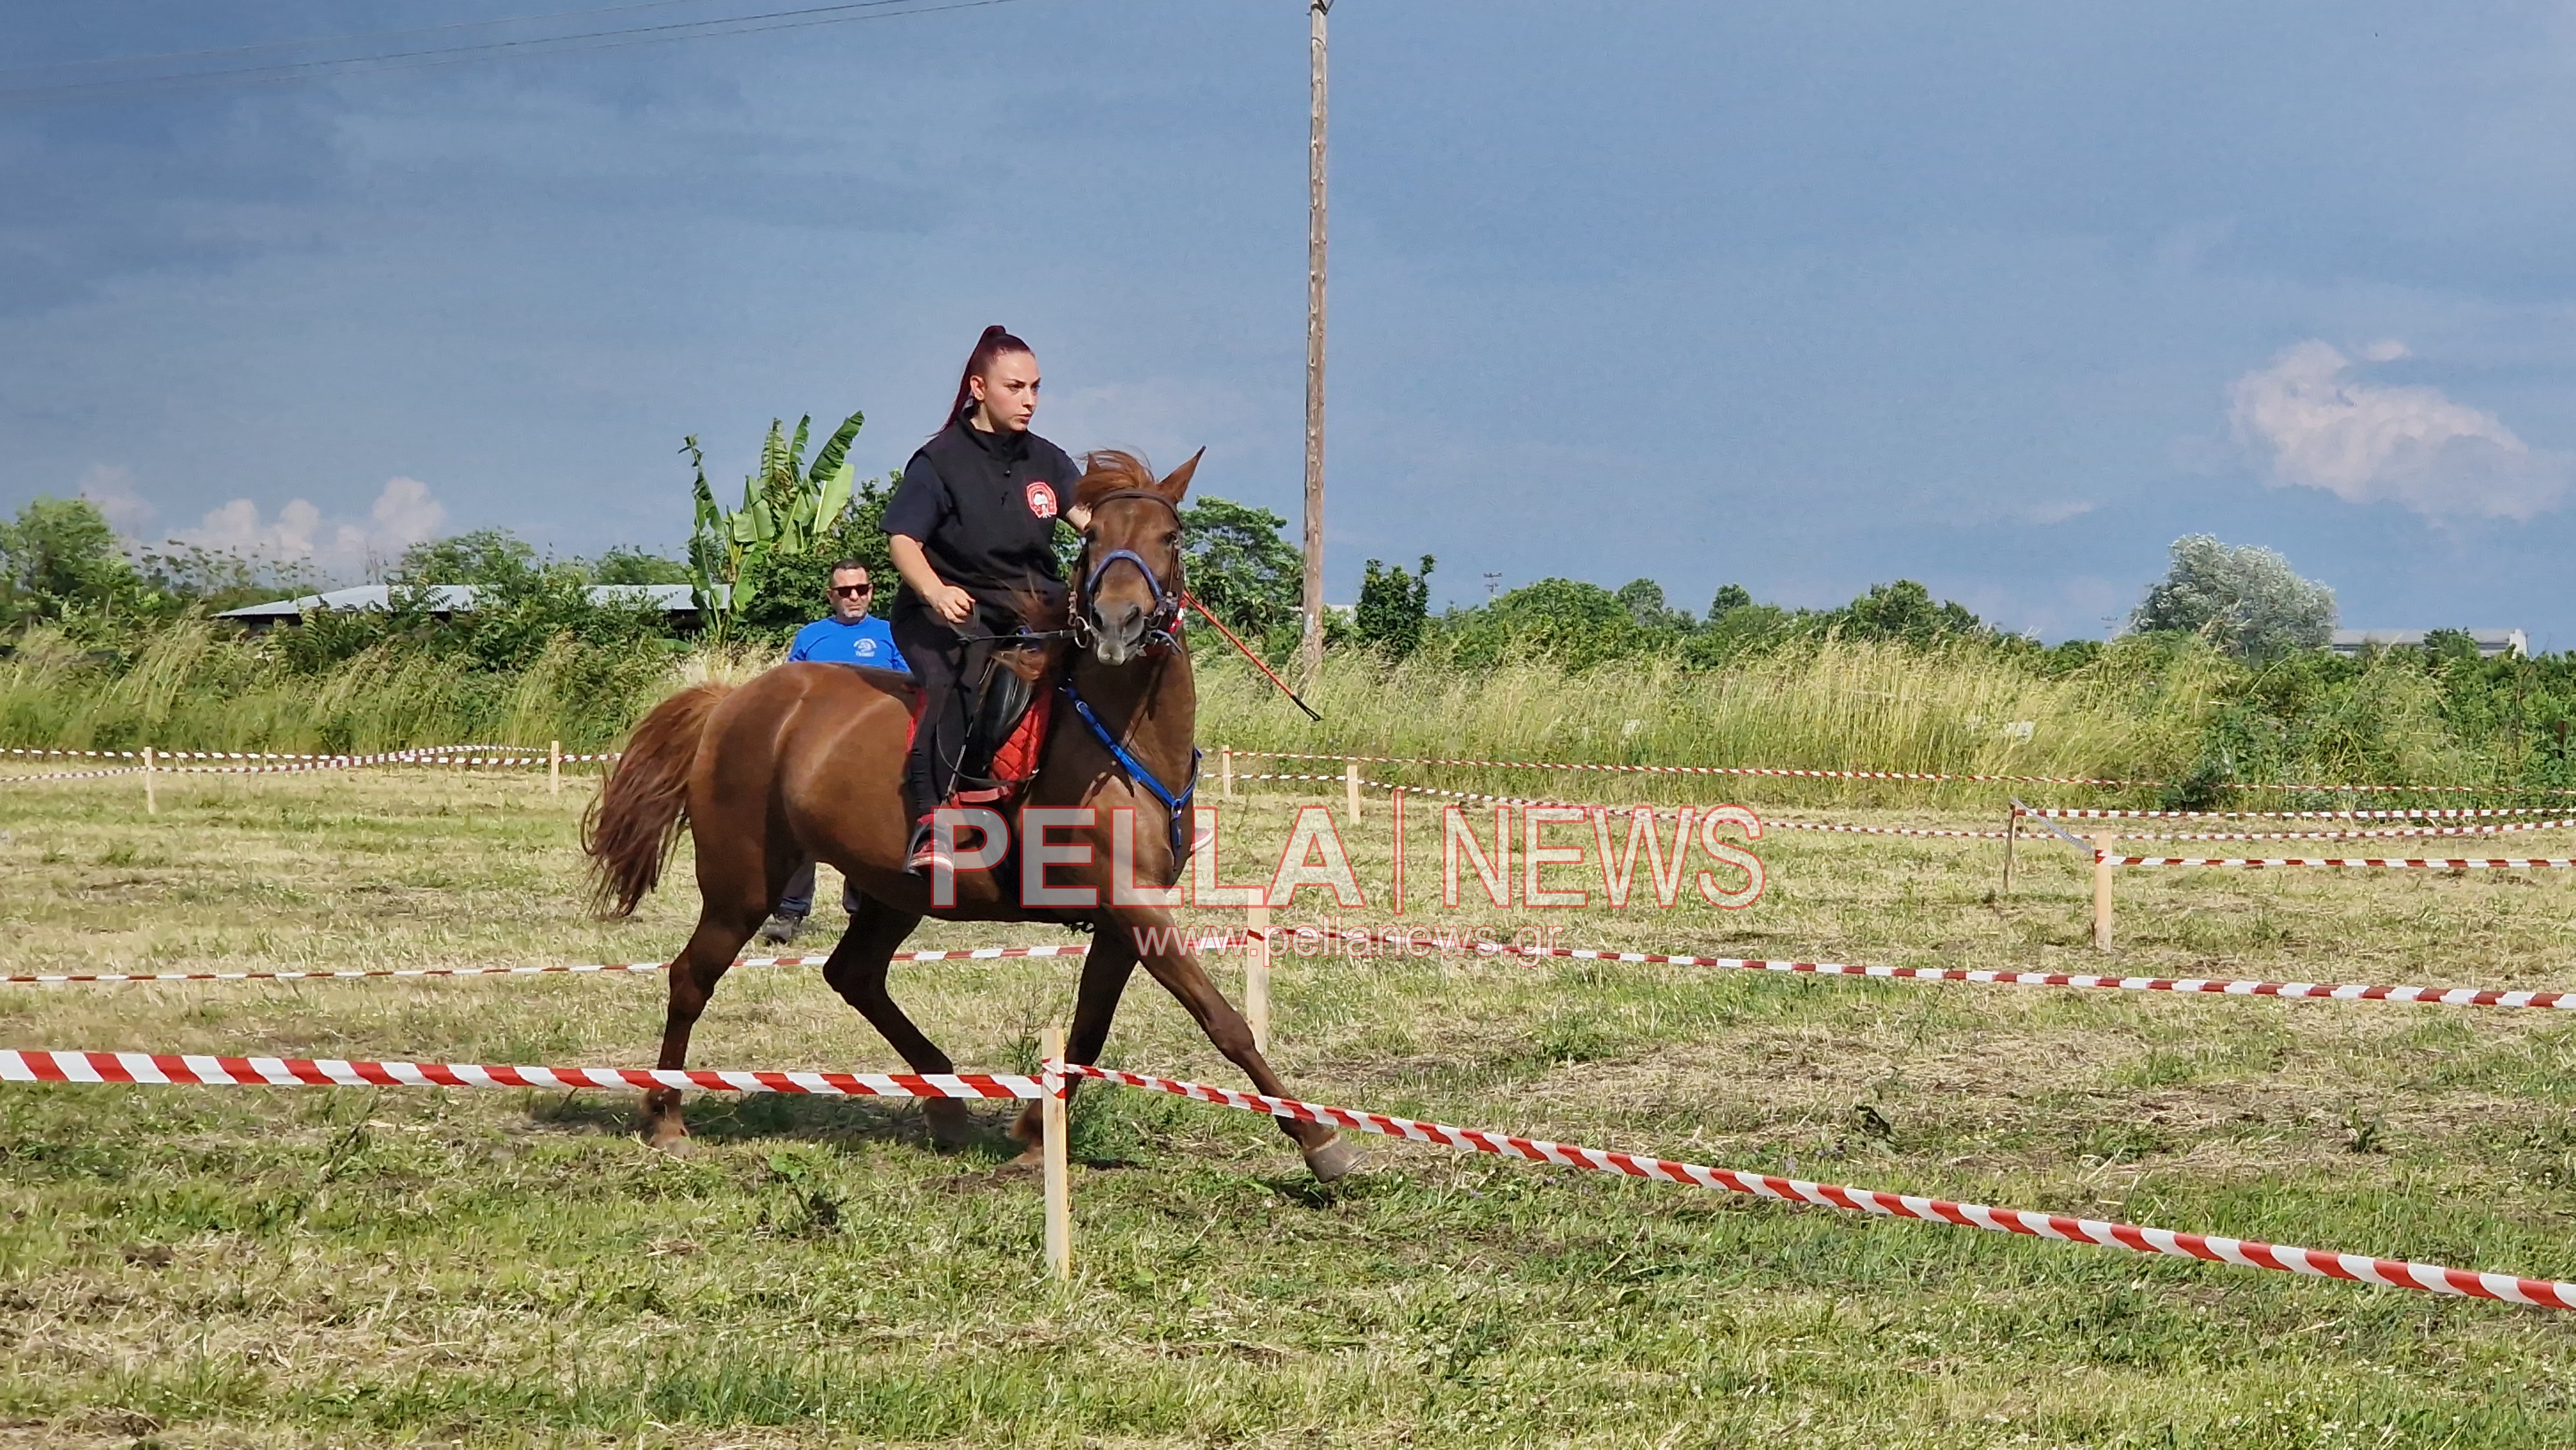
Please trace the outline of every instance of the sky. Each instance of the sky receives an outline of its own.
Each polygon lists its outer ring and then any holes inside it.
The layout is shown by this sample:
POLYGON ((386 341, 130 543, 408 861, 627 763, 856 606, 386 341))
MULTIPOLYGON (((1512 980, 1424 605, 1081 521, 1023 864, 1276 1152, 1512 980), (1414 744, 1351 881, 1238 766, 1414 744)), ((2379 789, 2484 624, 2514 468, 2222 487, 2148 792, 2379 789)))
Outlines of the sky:
MULTIPOLYGON (((1657 581, 1687 609, 1734 581, 1764 600, 1822 608, 1901 576, 2049 640, 2106 634, 2135 605, 2183 533, 2272 547, 2337 591, 2347 627, 2523 627, 2536 648, 2576 649, 2576 149, 2576 11, 2542 4, 1712 5, 1656 0, 1339 0, 1333 32, 1327 597, 1353 598, 1365 560, 1435 557, 1434 602, 1470 603, 1543 577, 1657 581)), ((131 537, 262 549, 352 579, 421 537, 498 525, 565 555, 626 543, 675 552, 689 523, 683 434, 701 438, 721 491, 748 470, 770 418, 869 416, 854 454, 863 476, 896 469, 934 427, 979 328, 1002 321, 1035 345, 1047 380, 1037 430, 1069 448, 1135 447, 1168 467, 1206 446, 1196 488, 1298 516, 1302 475, 1308 21, 1293 0, 1006 0, 695 39, 248 84, 66 86, 191 70, 449 47, 802 8, 825 0, 331 0, 95 0, 16 13, 0 36, 0 506, 85 492, 131 537), (555 6, 601 13, 498 27, 555 6)))

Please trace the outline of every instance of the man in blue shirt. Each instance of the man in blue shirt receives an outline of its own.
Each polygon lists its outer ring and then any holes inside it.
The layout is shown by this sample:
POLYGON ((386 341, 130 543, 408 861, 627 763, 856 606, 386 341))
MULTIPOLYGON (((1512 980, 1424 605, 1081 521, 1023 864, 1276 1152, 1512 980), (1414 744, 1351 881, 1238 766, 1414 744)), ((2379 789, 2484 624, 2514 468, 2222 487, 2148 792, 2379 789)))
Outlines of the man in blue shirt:
POLYGON ((845 559, 834 565, 829 577, 829 616, 803 627, 795 636, 787 659, 792 662, 806 661, 858 665, 906 672, 910 670, 894 641, 888 622, 869 613, 874 591, 867 566, 857 559, 845 559))
MULTIPOLYGON (((846 558, 832 566, 828 587, 829 615, 799 630, 788 654, 789 662, 819 662, 871 667, 909 673, 909 669, 893 639, 887 621, 869 614, 874 589, 865 563, 846 558)), ((815 887, 815 864, 808 859, 791 877, 774 914, 765 922, 759 934, 762 940, 783 945, 794 940, 811 910, 815 887)), ((855 911, 855 897, 844 883, 844 909, 855 911)))

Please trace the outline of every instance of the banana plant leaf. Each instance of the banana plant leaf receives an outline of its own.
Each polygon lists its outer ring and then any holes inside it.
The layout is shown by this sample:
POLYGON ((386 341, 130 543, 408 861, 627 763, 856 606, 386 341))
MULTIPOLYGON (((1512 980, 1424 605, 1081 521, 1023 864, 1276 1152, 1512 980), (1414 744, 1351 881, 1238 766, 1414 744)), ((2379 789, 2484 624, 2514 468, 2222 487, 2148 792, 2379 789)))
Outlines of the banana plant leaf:
MULTIPOLYGON (((835 431, 815 455, 809 477, 827 483, 834 475, 849 476, 846 454, 863 425, 864 414, 855 411, 835 431)), ((827 520, 837 518, 840 509, 830 509, 819 516, 827 520)))

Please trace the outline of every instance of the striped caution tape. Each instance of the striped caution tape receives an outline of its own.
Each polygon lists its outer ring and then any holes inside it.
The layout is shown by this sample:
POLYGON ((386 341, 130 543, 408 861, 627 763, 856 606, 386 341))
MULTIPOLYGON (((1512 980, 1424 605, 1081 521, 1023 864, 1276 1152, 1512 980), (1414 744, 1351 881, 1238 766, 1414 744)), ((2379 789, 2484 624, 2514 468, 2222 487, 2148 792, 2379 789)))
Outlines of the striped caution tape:
POLYGON ((1240 758, 1327 761, 1450 767, 1623 773, 1949 782, 2002 782, 2068 784, 2122 787, 2152 787, 2164 784, 2158 781, 1987 774, 1969 774, 1643 764, 1551 762, 1252 751, 1236 749, 1230 753, 1240 758))
MULTIPOLYGON (((634 963, 448 967, 376 969, 131 973, 37 973, 0 976, 0 984, 333 980, 650 973, 667 970, 669 963, 656 961, 634 963)), ((904 963, 1025 958, 1078 957, 1088 952, 1087 943, 896 952, 890 960, 904 963)), ((756 956, 735 959, 733 967, 780 967, 823 966, 828 956, 756 956)), ((1190 943, 1202 949, 1225 942, 1219 937, 1190 943)))
POLYGON ((1778 1177, 1591 1148, 1240 1091, 1076 1063, 1048 1064, 1062 1075, 1169 1094, 1254 1113, 1609 1175, 1684 1184, 1773 1200, 2175 1257, 2555 1309, 2576 1309, 2576 1284, 2477 1272, 2415 1262, 2361 1256, 1778 1177))
POLYGON ((1046 1095, 1036 1078, 1017 1075, 967 1074, 891 1074, 802 1071, 737 1071, 698 1069, 575 1068, 385 1061, 322 1060, 101 1052, 0 1050, 0 1082, 24 1083, 237 1086, 341 1086, 570 1089, 599 1088, 677 1089, 842 1096, 942 1098, 1034 1098, 1046 1095))
POLYGON ((2410 819, 2471 819, 2544 814, 2566 809, 2553 804, 2478 808, 2421 807, 2338 810, 2260 811, 2208 811, 2022 807, 2015 814, 2031 817, 2062 819, 2176 819, 2371 820, 2410 819))
POLYGON ((2187 841, 2266 841, 2396 839, 2424 839, 2474 837, 2576 828, 2576 819, 2552 820, 2457 826, 2375 829, 2350 828, 2338 830, 2302 832, 2121 832, 2122 840, 2187 841))
POLYGON ((2576 869, 2576 860, 2561 858, 2191 858, 2128 856, 2101 856, 2097 850, 2096 859, 2117 867, 2230 867, 2256 869, 2298 867, 2353 867, 2358 868, 2459 870, 2482 869, 2576 869))
MULTIPOLYGON (((1764 830, 1778 830, 1957 839, 2002 840, 2009 833, 1998 831, 1818 823, 1764 819, 1760 822, 1764 830)), ((1409 795, 1427 795, 1519 807, 1565 808, 1621 815, 1646 807, 1522 798, 1486 793, 1411 786, 1398 787, 1362 780, 1362 786, 1393 791, 1399 789, 1409 795)), ((1338 780, 1342 777, 1274 777, 1286 779, 1338 780)))
MULTIPOLYGON (((2253 979, 2192 979, 1980 969, 1888 966, 1536 946, 1464 938, 1418 929, 1345 930, 1331 927, 1275 927, 1267 934, 1275 949, 1302 950, 1300 942, 1349 941, 1388 947, 1395 953, 1466 950, 1478 955, 1701 967, 1783 974, 2015 986, 2049 987, 2301 1000, 2382 1001, 2434 1005, 2576 1010, 2576 992, 2484 988, 2291 982, 2253 979)), ((1239 947, 1242 936, 1225 940, 1239 947)))
MULTIPOLYGON (((1618 773, 1937 782, 1968 782, 2081 785, 2120 788, 2160 788, 2170 783, 2159 780, 1995 774, 1582 762, 1552 762, 1230 750, 1238 758, 1349 762, 1447 767, 1618 773)), ((2249 792, 2278 791, 2321 793, 2492 793, 2576 796, 2576 788, 2528 787, 2500 785, 2344 784, 2233 781, 2215 783, 2218 789, 2249 792)))

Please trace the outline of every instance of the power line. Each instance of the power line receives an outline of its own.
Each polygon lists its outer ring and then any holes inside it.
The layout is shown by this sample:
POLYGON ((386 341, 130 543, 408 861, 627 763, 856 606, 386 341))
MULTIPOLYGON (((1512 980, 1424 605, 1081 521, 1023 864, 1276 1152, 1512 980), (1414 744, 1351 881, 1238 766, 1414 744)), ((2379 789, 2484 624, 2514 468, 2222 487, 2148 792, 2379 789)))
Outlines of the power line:
POLYGON ((456 22, 432 26, 187 51, 26 64, 0 68, 0 76, 200 59, 364 42, 378 43, 403 37, 490 28, 662 8, 683 4, 710 3, 710 0, 640 0, 634 3, 479 21, 456 22))
POLYGON ((955 0, 942 4, 921 4, 916 0, 845 0, 839 3, 700 20, 617 28, 564 35, 266 65, 0 89, 0 108, 111 99, 234 85, 260 85, 544 55, 579 53, 993 6, 1016 0, 955 0))

